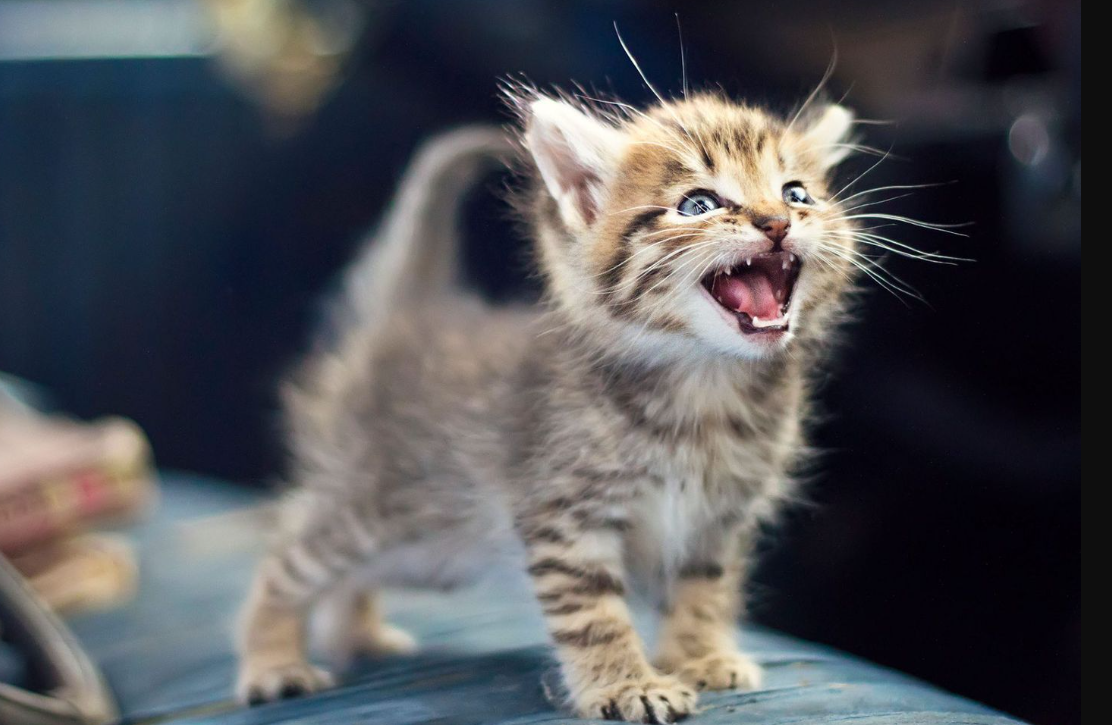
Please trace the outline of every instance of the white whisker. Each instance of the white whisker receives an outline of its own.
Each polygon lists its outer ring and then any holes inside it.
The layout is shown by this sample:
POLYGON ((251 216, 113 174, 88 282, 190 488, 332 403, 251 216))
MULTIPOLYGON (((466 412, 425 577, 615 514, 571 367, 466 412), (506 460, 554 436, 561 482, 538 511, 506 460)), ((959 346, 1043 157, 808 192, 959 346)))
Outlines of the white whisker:
POLYGON ((688 95, 688 82, 686 62, 686 57, 682 29, 678 12, 676 12, 675 17, 680 48, 682 85, 683 98, 687 101, 688 95))
POLYGON ((836 202, 839 196, 867 175, 888 158, 888 154, 885 154, 863 172, 843 187, 828 200, 832 203, 836 202))
POLYGON ((903 294, 925 302, 920 294, 907 283, 883 267, 875 260, 863 254, 842 248, 824 245, 823 250, 853 265, 872 279, 878 284, 898 298, 903 294))
POLYGON ((937 183, 916 184, 908 185, 888 185, 859 191, 841 200, 840 204, 847 202, 857 197, 868 194, 882 191, 911 189, 911 190, 941 186, 946 185, 953 182, 941 182, 937 183))
POLYGON ((848 220, 857 219, 880 219, 903 223, 914 226, 962 237, 967 237, 968 235, 961 232, 953 231, 957 228, 968 226, 968 224, 944 224, 927 222, 916 220, 898 215, 879 213, 849 215, 841 218, 848 220))
POLYGON ((796 112, 786 127, 785 132, 791 131, 794 125, 804 112, 815 99, 832 76, 837 62, 837 48, 835 47, 833 51, 831 59, 820 81, 807 97, 804 102, 796 112))
POLYGON ((840 237, 847 237, 868 245, 877 247, 902 256, 923 261, 953 265, 959 262, 970 262, 975 260, 933 252, 928 252, 881 235, 870 234, 862 231, 840 231, 836 230, 828 233, 840 237))
POLYGON ((684 133, 693 143, 697 143, 680 119, 671 106, 657 90, 648 79, 622 37, 618 28, 616 20, 613 25, 617 38, 623 50, 638 73, 642 80, 659 102, 662 108, 668 112, 679 127, 684 133))

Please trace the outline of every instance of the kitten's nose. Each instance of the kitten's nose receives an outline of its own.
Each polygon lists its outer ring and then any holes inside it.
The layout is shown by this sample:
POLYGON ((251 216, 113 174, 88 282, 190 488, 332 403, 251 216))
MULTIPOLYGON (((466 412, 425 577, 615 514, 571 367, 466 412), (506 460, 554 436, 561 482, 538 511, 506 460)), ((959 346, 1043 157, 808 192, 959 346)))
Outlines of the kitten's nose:
POLYGON ((790 227, 790 221, 788 217, 784 215, 776 215, 772 216, 763 216, 753 219, 752 223, 759 229, 775 244, 780 244, 787 234, 790 227))

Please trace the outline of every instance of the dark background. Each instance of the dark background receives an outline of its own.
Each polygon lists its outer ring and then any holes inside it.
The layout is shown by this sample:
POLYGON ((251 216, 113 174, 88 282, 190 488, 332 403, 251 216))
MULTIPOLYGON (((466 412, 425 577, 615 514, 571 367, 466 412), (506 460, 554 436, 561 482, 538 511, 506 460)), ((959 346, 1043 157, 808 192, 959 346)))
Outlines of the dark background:
MULTIPOLYGON (((886 230, 909 244, 975 259, 954 268, 892 258, 888 267, 919 290, 926 302, 869 292, 823 387, 815 440, 823 452, 803 503, 772 534, 753 590, 752 615, 760 622, 849 650, 1040 723, 1080 722, 1080 217, 1081 19, 1079 3, 797 2, 790 3, 686 2, 681 8, 690 82, 788 110, 816 86, 837 45, 838 65, 828 90, 867 117, 894 123, 862 127, 868 144, 893 152, 861 185, 942 183, 884 205, 882 210, 937 222, 971 222, 963 239, 905 226, 886 230)), ((495 96, 496 78, 520 72, 539 84, 578 81, 641 104, 651 98, 614 38, 613 20, 656 85, 676 94, 682 85, 673 5, 658 2, 416 1, 348 6, 321 0, 304 7, 357 28, 340 82, 312 113, 278 120, 204 50, 153 57, 78 57, 54 52, 4 54, 6 33, 0 27, 0 369, 43 385, 62 409, 81 416, 127 414, 145 427, 161 466, 213 473, 250 485, 264 485, 282 466, 275 430, 275 380, 304 347, 320 298, 375 220, 416 142, 438 130, 469 121, 506 121, 495 96)), ((469 269, 476 283, 498 298, 529 293, 523 254, 491 180, 466 211, 469 269)), ((876 161, 866 156, 845 169, 849 179, 876 161)))

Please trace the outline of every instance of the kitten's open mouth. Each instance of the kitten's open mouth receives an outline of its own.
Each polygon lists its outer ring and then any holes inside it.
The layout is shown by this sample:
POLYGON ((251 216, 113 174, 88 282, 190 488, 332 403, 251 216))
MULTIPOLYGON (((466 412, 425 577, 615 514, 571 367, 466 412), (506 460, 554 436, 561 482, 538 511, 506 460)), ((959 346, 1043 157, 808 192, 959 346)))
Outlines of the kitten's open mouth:
POLYGON ((795 283, 799 275, 801 261, 793 254, 783 251, 753 255, 730 267, 720 268, 703 278, 702 285, 714 302, 727 314, 736 319, 741 331, 747 334, 784 333, 788 328, 788 314, 795 283))

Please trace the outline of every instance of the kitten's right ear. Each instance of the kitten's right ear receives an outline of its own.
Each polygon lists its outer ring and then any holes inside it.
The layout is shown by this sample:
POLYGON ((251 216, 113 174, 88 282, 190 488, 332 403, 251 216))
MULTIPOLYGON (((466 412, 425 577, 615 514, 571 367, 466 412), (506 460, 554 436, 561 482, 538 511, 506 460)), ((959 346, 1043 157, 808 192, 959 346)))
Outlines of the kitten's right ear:
POLYGON ((606 188, 614 173, 624 145, 624 136, 620 131, 602 120, 586 113, 571 104, 542 96, 529 102, 525 110, 525 125, 524 142, 534 159, 547 189, 557 203, 564 222, 574 231, 584 231, 597 217, 605 200, 606 188))
POLYGON ((820 160, 824 171, 829 171, 847 157, 852 149, 851 140, 854 118, 853 112, 838 104, 830 104, 816 114, 803 134, 806 141, 811 144, 820 160))

